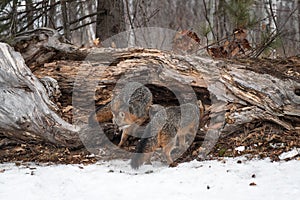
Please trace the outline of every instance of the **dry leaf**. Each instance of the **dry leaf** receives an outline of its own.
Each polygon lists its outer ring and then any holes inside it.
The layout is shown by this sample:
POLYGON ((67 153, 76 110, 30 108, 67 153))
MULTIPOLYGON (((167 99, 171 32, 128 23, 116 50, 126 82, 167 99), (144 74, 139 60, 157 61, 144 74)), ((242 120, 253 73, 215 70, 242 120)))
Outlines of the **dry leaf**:
POLYGON ((111 47, 113 48, 117 48, 116 44, 114 43, 116 42, 111 42, 111 47))
POLYGON ((25 152, 25 149, 21 147, 16 147, 12 150, 15 152, 25 152))
POLYGON ((235 39, 240 40, 242 40, 246 38, 247 36, 246 30, 244 29, 235 29, 234 31, 234 35, 235 39))
POLYGON ((233 49, 230 54, 232 58, 233 57, 236 56, 239 52, 240 51, 240 47, 237 47, 233 49))
POLYGON ((251 47, 247 39, 243 39, 241 43, 241 45, 244 49, 251 50, 251 47))
POLYGON ((98 47, 101 46, 101 43, 99 38, 97 38, 94 40, 93 41, 94 46, 98 47))

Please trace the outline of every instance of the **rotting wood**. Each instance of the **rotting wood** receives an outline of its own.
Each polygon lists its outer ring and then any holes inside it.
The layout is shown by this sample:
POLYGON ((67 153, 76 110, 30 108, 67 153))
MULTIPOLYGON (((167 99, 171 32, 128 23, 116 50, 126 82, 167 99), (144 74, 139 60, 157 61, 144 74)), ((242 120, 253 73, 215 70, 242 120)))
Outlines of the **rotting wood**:
POLYGON ((26 64, 31 67, 29 68, 33 71, 43 64, 51 61, 57 59, 64 59, 81 60, 85 58, 87 52, 84 50, 80 50, 77 46, 67 43, 66 39, 62 36, 56 30, 49 28, 45 28, 40 28, 24 32, 17 35, 12 44, 16 51, 21 52, 26 64))

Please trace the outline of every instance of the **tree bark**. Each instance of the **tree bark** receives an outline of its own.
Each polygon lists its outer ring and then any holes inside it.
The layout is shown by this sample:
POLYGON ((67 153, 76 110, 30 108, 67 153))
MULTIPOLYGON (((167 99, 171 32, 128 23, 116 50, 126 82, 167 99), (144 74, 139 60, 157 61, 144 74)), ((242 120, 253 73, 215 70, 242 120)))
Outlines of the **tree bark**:
POLYGON ((26 8, 27 18, 28 30, 32 30, 34 28, 33 13, 33 1, 31 0, 26 0, 26 8))
POLYGON ((71 37, 70 24, 69 19, 69 15, 67 11, 68 11, 67 6, 67 2, 65 0, 61 0, 61 7, 62 17, 63 25, 64 35, 66 39, 70 41, 71 37))
POLYGON ((12 15, 11 20, 10 35, 13 36, 17 33, 18 29, 18 25, 17 27, 18 22, 17 9, 17 5, 18 1, 17 0, 13 0, 12 3, 12 15))
POLYGON ((77 46, 69 44, 64 37, 59 34, 56 30, 48 28, 38 28, 40 29, 31 30, 18 34, 14 40, 12 44, 16 51, 21 52, 24 59, 25 59, 26 64, 31 67, 29 68, 33 71, 45 63, 50 62, 55 59, 83 60, 86 56, 86 52, 80 50, 77 46))
POLYGON ((56 6, 55 8, 55 2, 56 4, 55 0, 50 0, 49 5, 50 7, 48 13, 47 12, 48 16, 47 27, 54 29, 56 29, 56 20, 57 20, 55 16, 56 11, 55 10, 56 6))
POLYGON ((25 64, 22 56, 6 44, 0 42, 0 53, 1 57, 0 64, 0 97, 1 101, 0 110, 0 132, 6 136, 27 141, 47 141, 66 146, 77 147, 81 145, 81 142, 78 136, 78 128, 75 127, 61 119, 53 110, 57 110, 57 106, 49 100, 45 88, 25 64))
POLYGON ((109 1, 103 0, 98 0, 97 3, 97 9, 96 30, 96 38, 99 38, 101 42, 102 41, 125 30, 124 8, 123 1, 121 0, 113 0, 109 1))

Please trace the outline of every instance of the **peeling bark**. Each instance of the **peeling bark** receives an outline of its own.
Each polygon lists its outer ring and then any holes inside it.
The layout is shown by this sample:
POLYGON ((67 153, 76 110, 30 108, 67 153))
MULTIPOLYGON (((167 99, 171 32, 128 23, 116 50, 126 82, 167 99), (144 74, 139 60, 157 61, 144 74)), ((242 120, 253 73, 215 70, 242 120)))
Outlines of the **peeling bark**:
POLYGON ((40 28, 33 30, 27 31, 23 33, 18 34, 16 38, 14 38, 12 45, 15 49, 17 51, 21 53, 26 63, 30 68, 33 71, 45 63, 50 62, 53 60, 66 59, 77 60, 81 60, 85 58, 86 52, 81 50, 77 47, 73 45, 67 43, 66 39, 62 36, 56 30, 48 28, 40 28))
POLYGON ((0 132, 6 136, 23 140, 29 141, 33 140, 38 141, 47 141, 55 143, 59 145, 73 146, 76 147, 82 145, 77 134, 79 129, 67 123, 58 116, 53 110, 57 109, 56 105, 50 101, 44 87, 25 64, 21 55, 13 50, 10 46, 0 43, 0 97, 1 101, 0 108, 0 132))

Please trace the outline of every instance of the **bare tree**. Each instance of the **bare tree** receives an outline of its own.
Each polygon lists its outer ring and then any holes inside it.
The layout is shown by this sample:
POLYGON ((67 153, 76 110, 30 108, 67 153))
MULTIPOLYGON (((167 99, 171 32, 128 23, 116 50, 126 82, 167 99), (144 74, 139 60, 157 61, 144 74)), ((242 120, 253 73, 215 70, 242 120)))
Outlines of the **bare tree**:
POLYGON ((109 1, 105 0, 98 0, 97 3, 97 10, 96 31, 96 37, 100 39, 100 40, 104 40, 116 34, 125 30, 124 9, 124 5, 122 0, 113 0, 109 1))
POLYGON ((67 8, 67 4, 66 0, 61 0, 61 9, 62 13, 63 25, 64 34, 66 38, 66 39, 70 40, 71 33, 70 30, 69 16, 67 8))
POLYGON ((14 35, 17 33, 17 22, 18 24, 17 20, 18 22, 17 17, 17 6, 18 0, 13 0, 12 11, 11 25, 10 29, 11 33, 9 34, 14 35))
POLYGON ((34 27, 33 22, 32 24, 33 20, 33 1, 31 0, 26 0, 26 11, 27 17, 28 29, 33 29, 34 27))

